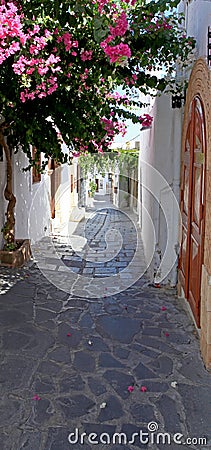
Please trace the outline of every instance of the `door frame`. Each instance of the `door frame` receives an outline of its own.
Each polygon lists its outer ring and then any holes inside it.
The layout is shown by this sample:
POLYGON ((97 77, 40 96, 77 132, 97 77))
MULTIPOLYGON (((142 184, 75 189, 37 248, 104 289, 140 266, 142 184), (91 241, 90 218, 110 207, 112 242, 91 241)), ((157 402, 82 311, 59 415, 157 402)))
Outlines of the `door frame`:
MULTIPOLYGON (((206 188, 207 159, 209 128, 210 125, 208 119, 210 119, 210 105, 207 98, 208 80, 208 70, 205 62, 201 57, 195 64, 190 79, 187 94, 184 115, 181 153, 181 199, 180 206, 182 215, 183 190, 182 192, 183 184, 184 158, 188 128, 190 125, 190 114, 194 114, 190 107, 194 104, 194 99, 199 98, 203 113, 204 135, 205 139, 204 148, 204 166, 203 171, 204 205, 201 204, 202 210, 201 231, 200 254, 199 295, 198 318, 189 294, 189 279, 184 279, 184 275, 182 270, 181 251, 180 254, 179 263, 178 282, 179 294, 185 297, 188 301, 190 305, 197 327, 200 327, 201 323, 200 318, 200 312, 202 307, 201 302, 203 301, 201 293, 202 281, 202 269, 204 262, 206 223, 206 199, 207 195, 206 188)), ((190 267, 191 262, 190 257, 191 231, 192 215, 188 209, 187 221, 188 219, 187 228, 190 232, 188 236, 187 251, 187 259, 186 264, 190 267)), ((190 153, 190 170, 192 173, 194 163, 193 159, 194 155, 194 150, 193 148, 192 157, 190 153)), ((192 202, 191 195, 189 195, 189 199, 188 208, 192 208, 192 202)), ((192 189, 194 180, 190 180, 189 189, 192 189)), ((182 241, 182 225, 180 229, 180 236, 182 241)), ((194 130, 190 131, 192 134, 192 139, 194 139, 194 130)))

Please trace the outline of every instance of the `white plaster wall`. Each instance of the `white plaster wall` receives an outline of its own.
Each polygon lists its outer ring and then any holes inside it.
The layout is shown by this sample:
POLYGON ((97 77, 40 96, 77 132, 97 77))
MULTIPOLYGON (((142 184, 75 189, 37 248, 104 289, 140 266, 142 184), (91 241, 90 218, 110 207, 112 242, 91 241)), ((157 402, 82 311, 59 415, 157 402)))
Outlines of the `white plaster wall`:
POLYGON ((180 109, 171 109, 171 97, 164 94, 156 99, 151 112, 154 118, 152 129, 141 132, 141 140, 140 161, 139 176, 142 180, 142 216, 141 220, 142 226, 142 232, 146 258, 148 262, 152 248, 152 231, 149 226, 149 215, 152 219, 155 235, 155 251, 152 263, 149 269, 149 274, 152 279, 160 264, 165 251, 168 240, 171 250, 168 254, 162 267, 160 275, 167 274, 172 267, 174 266, 164 281, 175 285, 176 279, 176 268, 174 263, 176 256, 176 250, 178 246, 178 213, 176 201, 172 202, 169 196, 172 189, 175 194, 177 201, 179 201, 180 159, 181 137, 182 113, 180 109), (159 185, 155 180, 154 172, 149 167, 144 169, 141 160, 145 161, 158 171, 160 182, 159 185))
POLYGON ((184 12, 185 16, 185 25, 188 35, 193 36, 196 40, 197 57, 205 57, 206 59, 207 53, 207 34, 208 26, 211 26, 211 4, 210 0, 193 0, 189 1, 183 0, 180 4, 179 10, 184 12))
POLYGON ((61 182, 57 190, 56 195, 56 210, 55 219, 52 219, 53 230, 59 229, 64 234, 68 233, 68 225, 72 211, 76 208, 78 204, 77 181, 77 160, 74 160, 72 165, 65 164, 55 170, 60 171, 61 182), (73 177, 73 191, 72 193, 70 187, 71 185, 71 174, 73 177))
POLYGON ((15 211, 16 225, 15 227, 17 239, 29 238, 33 242, 34 242, 49 234, 50 230, 50 213, 49 190, 49 176, 46 174, 41 176, 41 181, 37 183, 32 183, 32 170, 25 172, 22 169, 28 165, 28 160, 26 156, 23 152, 19 151, 13 158, 14 174, 13 178, 14 182, 14 193, 16 197, 16 204, 15 211))
MULTIPOLYGON (((139 177, 143 184, 140 196, 142 200, 142 207, 139 213, 139 223, 141 224, 146 257, 149 259, 149 255, 151 251, 151 233, 149 225, 148 215, 149 213, 152 219, 156 237, 154 258, 149 273, 152 279, 157 269, 164 254, 167 238, 170 239, 170 244, 171 250, 162 267, 162 271, 166 272, 168 268, 172 268, 165 282, 169 282, 173 285, 176 284, 177 274, 175 258, 178 251, 178 227, 180 216, 174 202, 169 202, 169 193, 171 188, 175 194, 177 201, 179 201, 180 189, 180 164, 183 109, 171 109, 171 97, 164 94, 155 100, 151 112, 154 118, 152 129, 141 132, 141 145, 140 156, 145 161, 149 163, 161 173, 170 185, 155 193, 158 199, 157 203, 144 186, 150 183, 150 179, 153 175, 147 170, 143 170, 140 160, 139 177), (162 207, 166 209, 167 227, 165 218, 162 212, 162 207)), ((185 14, 185 24, 188 35, 193 36, 196 40, 196 58, 201 57, 207 58, 207 36, 208 26, 211 26, 211 0, 185 0, 180 2, 179 10, 185 14)), ((186 76, 189 76, 191 70, 187 71, 186 76)))

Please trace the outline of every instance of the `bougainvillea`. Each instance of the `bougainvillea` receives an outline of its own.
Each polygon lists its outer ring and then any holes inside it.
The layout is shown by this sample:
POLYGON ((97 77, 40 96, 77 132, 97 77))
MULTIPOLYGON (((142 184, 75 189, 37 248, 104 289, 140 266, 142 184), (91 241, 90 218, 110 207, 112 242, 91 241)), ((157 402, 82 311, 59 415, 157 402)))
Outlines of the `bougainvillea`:
POLYGON ((28 155, 31 163, 29 144, 35 145, 46 157, 51 156, 63 162, 68 160, 68 154, 63 155, 56 129, 60 130, 63 140, 72 151, 79 153, 85 151, 94 152, 107 150, 115 135, 121 131, 125 133, 124 119, 130 119, 144 127, 151 126, 151 117, 137 113, 137 107, 142 106, 137 97, 137 90, 145 93, 154 90, 163 91, 174 72, 176 58, 184 62, 194 45, 193 40, 185 36, 180 26, 180 20, 173 9, 179 1, 114 0, 58 1, 40 2, 33 0, 29 2, 16 1, 12 2, 1 1, 0 12, 0 90, 1 116, 7 125, 7 132, 13 130, 8 141, 13 148, 21 147, 28 155), (162 73, 166 70, 166 76, 156 76, 157 70, 162 68, 162 73), (120 95, 117 91, 119 85, 124 93, 120 95))

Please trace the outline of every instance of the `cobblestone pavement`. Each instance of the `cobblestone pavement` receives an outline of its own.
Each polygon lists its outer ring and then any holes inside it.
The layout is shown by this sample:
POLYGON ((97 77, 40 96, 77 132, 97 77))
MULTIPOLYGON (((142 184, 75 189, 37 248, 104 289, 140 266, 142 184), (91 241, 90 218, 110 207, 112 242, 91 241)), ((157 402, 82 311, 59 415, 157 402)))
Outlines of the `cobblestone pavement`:
MULTIPOLYGON (((155 450, 172 449, 211 449, 210 423, 211 419, 211 379, 201 360, 197 333, 174 289, 159 289, 150 285, 145 274, 132 286, 114 295, 109 295, 109 288, 105 288, 104 295, 98 298, 80 297, 73 293, 66 293, 48 281, 33 262, 21 270, 1 269, 0 328, 1 358, 0 378, 1 388, 0 413, 0 450, 31 450, 106 449, 117 450, 146 448, 155 450), (182 447, 175 440, 184 443, 182 447)), ((55 241, 61 257, 67 266, 75 262, 73 269, 89 277, 103 276, 107 280, 108 271, 120 273, 133 255, 135 240, 134 228, 129 223, 125 227, 121 252, 109 267, 107 262, 103 262, 105 271, 98 272, 99 261, 92 260, 87 263, 74 252, 69 245, 57 237, 55 241), (132 238, 127 238, 131 231, 132 238)), ((123 230, 121 211, 110 211, 107 205, 106 214, 95 220, 95 225, 88 221, 86 235, 89 245, 105 251, 104 233, 108 216, 110 222, 121 218, 121 226, 123 230)))

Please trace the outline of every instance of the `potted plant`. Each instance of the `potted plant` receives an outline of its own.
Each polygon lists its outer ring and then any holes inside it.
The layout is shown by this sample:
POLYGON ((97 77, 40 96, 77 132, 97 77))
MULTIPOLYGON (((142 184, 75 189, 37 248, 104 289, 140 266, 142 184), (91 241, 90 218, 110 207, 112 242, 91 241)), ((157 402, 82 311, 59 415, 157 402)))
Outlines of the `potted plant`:
POLYGON ((15 221, 14 210, 16 202, 16 199, 13 193, 12 182, 12 163, 10 150, 5 138, 4 133, 5 126, 4 123, 0 125, 0 145, 2 145, 6 157, 7 175, 7 180, 5 188, 4 193, 5 198, 8 202, 6 214, 6 221, 4 225, 1 230, 3 234, 4 241, 4 245, 2 250, 0 250, 0 265, 12 267, 19 267, 23 266, 26 261, 28 261, 31 256, 30 242, 28 239, 22 240, 15 240, 15 221))

